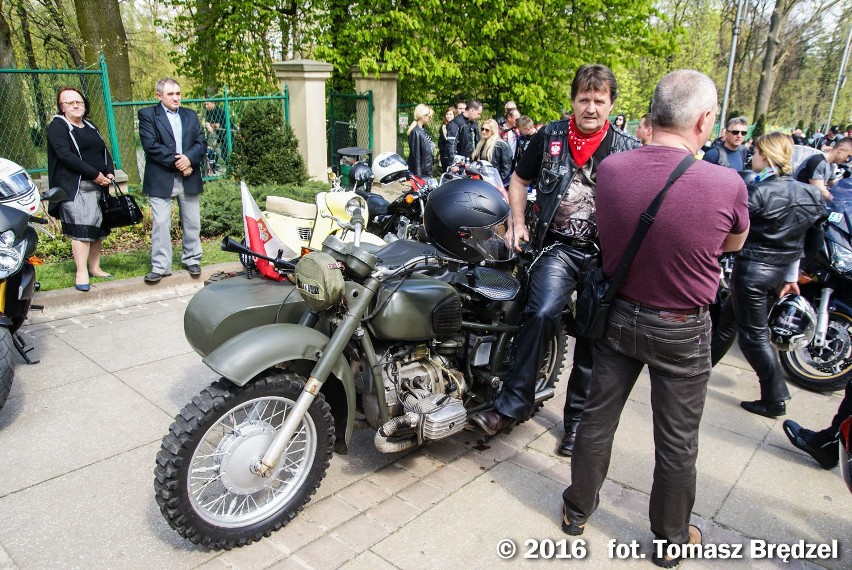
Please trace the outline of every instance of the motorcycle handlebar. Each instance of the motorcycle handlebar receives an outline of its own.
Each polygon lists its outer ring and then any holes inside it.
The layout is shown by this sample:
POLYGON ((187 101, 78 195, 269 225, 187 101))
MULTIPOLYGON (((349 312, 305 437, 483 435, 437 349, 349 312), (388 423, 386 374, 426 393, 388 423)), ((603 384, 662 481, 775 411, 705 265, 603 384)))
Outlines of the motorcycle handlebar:
POLYGON ((280 257, 283 252, 279 252, 279 257, 273 258, 256 252, 229 237, 224 237, 221 246, 221 250, 229 252, 243 254, 268 261, 278 270, 286 272, 291 272, 295 269, 295 265, 291 262, 280 257))

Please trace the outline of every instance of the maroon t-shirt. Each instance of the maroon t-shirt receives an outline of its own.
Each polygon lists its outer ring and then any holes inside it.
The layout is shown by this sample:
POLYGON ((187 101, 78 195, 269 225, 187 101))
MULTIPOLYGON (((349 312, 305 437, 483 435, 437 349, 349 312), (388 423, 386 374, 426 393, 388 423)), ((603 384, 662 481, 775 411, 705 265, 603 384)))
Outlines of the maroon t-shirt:
MULTIPOLYGON (((698 160, 670 188, 654 221, 644 239, 619 291, 628 297, 651 306, 663 308, 688 309, 712 303, 719 285, 721 245, 728 234, 745 232, 749 225, 746 186, 735 170, 698 160)), ((598 170, 596 198, 597 226, 606 277, 612 278, 643 213, 665 184, 670 174, 687 153, 684 149, 659 146, 645 146, 638 149, 610 156, 603 160, 598 170)))

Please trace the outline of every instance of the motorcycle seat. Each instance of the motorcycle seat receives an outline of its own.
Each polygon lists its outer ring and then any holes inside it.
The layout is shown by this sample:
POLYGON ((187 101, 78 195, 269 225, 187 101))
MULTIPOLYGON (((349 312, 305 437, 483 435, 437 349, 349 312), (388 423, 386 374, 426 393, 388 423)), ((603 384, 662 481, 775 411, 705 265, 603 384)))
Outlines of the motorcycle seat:
POLYGON ((430 255, 437 256, 437 250, 430 244, 418 241, 405 239, 400 239, 392 242, 379 250, 374 254, 379 258, 381 266, 390 268, 399 267, 408 261, 417 257, 425 255, 430 255))
POLYGON ((296 218, 315 220, 317 213, 317 208, 316 204, 302 202, 292 199, 284 197, 271 195, 266 197, 266 211, 296 218))

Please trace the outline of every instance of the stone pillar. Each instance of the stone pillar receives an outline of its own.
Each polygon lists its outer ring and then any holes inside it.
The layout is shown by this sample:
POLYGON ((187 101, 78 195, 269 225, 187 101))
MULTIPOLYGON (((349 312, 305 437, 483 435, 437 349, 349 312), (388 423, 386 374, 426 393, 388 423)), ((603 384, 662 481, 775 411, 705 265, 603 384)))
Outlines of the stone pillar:
MULTIPOLYGON (((352 70, 356 93, 361 93, 372 90, 374 111, 372 121, 374 138, 373 143, 373 157, 383 152, 396 152, 397 146, 397 95, 398 73, 394 72, 384 72, 377 74, 363 75, 356 65, 352 70)), ((360 128, 359 130, 359 145, 360 143, 360 128)))
POLYGON ((326 180, 328 145, 325 125, 327 117, 325 83, 331 77, 333 66, 324 62, 302 59, 283 62, 273 62, 272 67, 281 84, 283 90, 285 85, 289 95, 289 109, 290 123, 299 142, 299 151, 304 159, 308 175, 313 179, 326 180))

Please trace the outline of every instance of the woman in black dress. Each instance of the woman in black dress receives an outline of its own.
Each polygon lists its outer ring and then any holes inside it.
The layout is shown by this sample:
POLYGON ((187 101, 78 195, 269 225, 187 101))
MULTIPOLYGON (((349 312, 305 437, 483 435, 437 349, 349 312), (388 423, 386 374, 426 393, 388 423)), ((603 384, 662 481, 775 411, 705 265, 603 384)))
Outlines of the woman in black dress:
POLYGON ((80 91, 71 87, 62 87, 57 96, 58 113, 54 117, 47 130, 48 152, 48 179, 51 187, 60 186, 68 193, 68 200, 58 205, 63 234, 72 239, 72 253, 76 266, 75 289, 85 292, 90 290, 89 277, 112 278, 100 266, 102 243, 109 231, 102 228, 102 215, 98 201, 101 191, 109 185, 114 176, 114 165, 104 141, 95 125, 87 120, 90 108, 88 101, 80 91))

